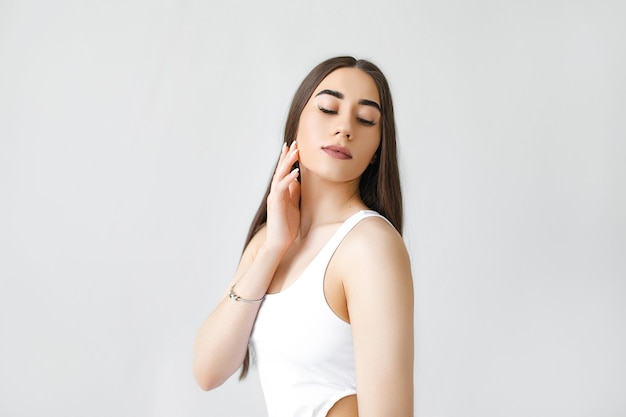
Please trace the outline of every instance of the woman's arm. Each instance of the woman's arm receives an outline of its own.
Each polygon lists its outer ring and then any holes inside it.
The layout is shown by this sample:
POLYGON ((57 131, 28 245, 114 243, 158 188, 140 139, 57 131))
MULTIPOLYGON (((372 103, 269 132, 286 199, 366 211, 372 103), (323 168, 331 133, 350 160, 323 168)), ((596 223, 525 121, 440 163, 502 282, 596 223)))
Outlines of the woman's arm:
POLYGON ((255 235, 246 248, 237 269, 217 307, 204 321, 195 340, 194 351, 193 373, 199 386, 205 390, 216 388, 228 379, 242 364, 247 350, 249 339, 260 304, 236 301, 228 298, 228 292, 234 284, 237 295, 249 300, 261 299, 265 294, 275 272, 284 254, 289 248, 299 231, 299 206, 300 186, 297 180, 298 171, 291 171, 291 167, 297 159, 297 151, 295 144, 290 148, 283 146, 277 167, 272 180, 270 193, 267 202, 268 212, 266 225, 255 235))
POLYGON ((356 227, 344 253, 345 259, 350 261, 344 269, 344 284, 348 309, 354 340, 358 409, 359 417, 408 417, 413 415, 413 395, 414 332, 413 323, 414 295, 409 257, 401 237, 391 226, 381 219, 364 220, 356 227))
MULTIPOLYGON (((247 349, 249 339, 260 303, 248 303, 231 300, 228 296, 226 291, 215 310, 205 319, 197 335, 194 346, 193 374, 198 384, 203 390, 210 390, 219 386, 224 382, 242 365, 247 349)), ((240 264, 230 283, 228 289, 237 282, 235 290, 238 295, 247 299, 261 299, 265 293, 281 257, 280 253, 264 249, 260 244, 265 238, 265 229, 262 229, 249 244, 241 259, 240 264)))

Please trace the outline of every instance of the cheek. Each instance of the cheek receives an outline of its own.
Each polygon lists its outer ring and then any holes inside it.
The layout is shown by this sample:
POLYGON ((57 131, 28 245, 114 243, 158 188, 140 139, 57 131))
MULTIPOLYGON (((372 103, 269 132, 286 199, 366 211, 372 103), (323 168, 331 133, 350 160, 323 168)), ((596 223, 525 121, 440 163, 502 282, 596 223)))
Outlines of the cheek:
POLYGON ((322 124, 321 121, 309 112, 303 112, 303 113, 299 122, 298 129, 298 137, 302 136, 302 140, 309 140, 315 137, 315 135, 319 133, 322 124))
POLYGON ((307 166, 313 154, 315 153, 316 149, 313 138, 316 136, 313 130, 313 125, 306 123, 300 123, 297 132, 296 138, 298 146, 298 158, 302 166, 305 167, 307 166))
POLYGON ((321 154, 320 149, 309 142, 303 139, 298 138, 298 159, 302 167, 306 168, 316 164, 315 160, 316 162, 321 154))
POLYGON ((379 147, 381 143, 381 141, 379 129, 375 129, 377 130, 373 132, 367 132, 367 141, 366 141, 368 144, 367 149, 367 153, 373 157, 379 147))
POLYGON ((320 146, 320 139, 322 136, 323 128, 322 123, 309 115, 303 114, 299 122, 296 139, 297 140, 300 156, 302 158, 304 154, 309 153, 320 146))

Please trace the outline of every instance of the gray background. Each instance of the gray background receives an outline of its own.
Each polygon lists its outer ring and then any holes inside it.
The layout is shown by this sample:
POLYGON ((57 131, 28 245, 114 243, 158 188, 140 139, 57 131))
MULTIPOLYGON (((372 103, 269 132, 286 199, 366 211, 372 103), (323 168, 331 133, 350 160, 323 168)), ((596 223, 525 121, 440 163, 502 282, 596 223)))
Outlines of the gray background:
POLYGON ((416 290, 416 411, 420 417, 521 416, 626 416, 626 215, 626 25, 626 4, 622 1, 292 1, 108 1, 0 1, 0 416, 265 416, 256 374, 242 384, 233 379, 214 392, 200 392, 191 375, 192 343, 199 325, 215 304, 236 265, 246 231, 279 150, 282 128, 291 96, 304 75, 321 60, 341 53, 376 61, 389 77, 395 98, 406 209, 405 241, 411 253, 416 290))

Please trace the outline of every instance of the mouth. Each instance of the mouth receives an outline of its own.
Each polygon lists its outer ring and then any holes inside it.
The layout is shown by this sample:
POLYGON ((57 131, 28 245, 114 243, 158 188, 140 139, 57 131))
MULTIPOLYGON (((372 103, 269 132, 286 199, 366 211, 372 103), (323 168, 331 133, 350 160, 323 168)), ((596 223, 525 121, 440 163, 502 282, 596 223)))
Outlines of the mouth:
POLYGON ((352 156, 350 152, 347 148, 337 145, 330 145, 328 146, 322 147, 322 150, 330 156, 337 159, 341 159, 345 160, 348 159, 352 159, 352 156))

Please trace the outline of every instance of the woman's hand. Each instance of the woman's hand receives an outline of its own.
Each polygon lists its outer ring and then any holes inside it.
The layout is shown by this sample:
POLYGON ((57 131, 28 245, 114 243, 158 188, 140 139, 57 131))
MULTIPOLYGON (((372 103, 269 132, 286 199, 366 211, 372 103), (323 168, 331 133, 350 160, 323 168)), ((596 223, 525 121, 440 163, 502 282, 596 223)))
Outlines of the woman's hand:
MULTIPOLYGON (((270 187, 270 192, 267 199, 267 220, 266 227, 259 229, 246 247, 238 267, 227 288, 231 288, 236 284, 238 294, 247 299, 261 299, 265 293, 283 256, 298 235, 300 224, 300 184, 298 180, 298 170, 292 170, 292 166, 299 160, 295 142, 288 148, 284 143, 270 187)), ((206 390, 214 389, 226 381, 240 366, 246 356, 249 340, 260 304, 230 301, 226 290, 219 305, 204 321, 197 335, 194 347, 194 375, 200 387, 206 390)))
POLYGON ((285 252, 293 242, 299 233, 300 221, 300 184, 298 180, 299 169, 291 169, 298 160, 298 149, 294 140, 289 148, 283 143, 279 160, 273 176, 267 201, 267 233, 265 243, 271 247, 285 252))

